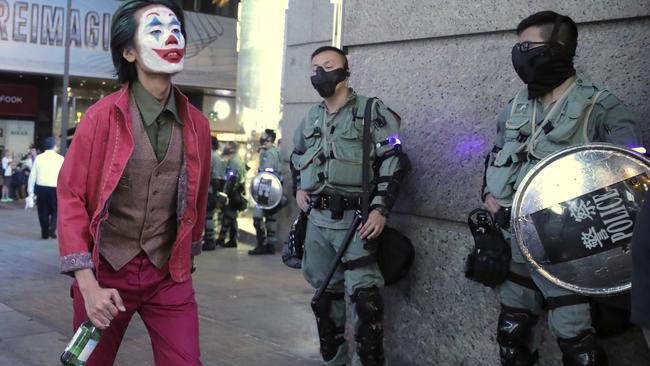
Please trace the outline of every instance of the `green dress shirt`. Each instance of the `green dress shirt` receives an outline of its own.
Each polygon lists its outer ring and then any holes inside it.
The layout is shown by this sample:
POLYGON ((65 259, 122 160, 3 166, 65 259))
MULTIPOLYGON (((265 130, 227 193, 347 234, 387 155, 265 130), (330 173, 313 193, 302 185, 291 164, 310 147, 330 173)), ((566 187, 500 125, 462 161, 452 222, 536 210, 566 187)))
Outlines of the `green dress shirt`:
POLYGON ((158 161, 164 160, 171 138, 173 123, 184 124, 178 114, 173 88, 165 104, 160 103, 156 98, 147 91, 139 81, 134 81, 131 86, 131 89, 142 118, 143 124, 152 146, 158 161))

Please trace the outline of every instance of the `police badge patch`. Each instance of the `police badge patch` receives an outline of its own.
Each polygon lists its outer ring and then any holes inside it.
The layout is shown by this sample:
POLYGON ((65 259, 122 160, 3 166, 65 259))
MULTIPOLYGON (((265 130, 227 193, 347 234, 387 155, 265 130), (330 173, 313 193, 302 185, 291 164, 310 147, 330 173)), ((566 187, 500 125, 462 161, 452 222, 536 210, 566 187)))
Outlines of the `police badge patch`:
POLYGON ((386 126, 387 124, 387 122, 384 116, 377 112, 377 116, 373 122, 376 128, 382 128, 386 126))
POLYGON ((515 108, 515 113, 517 114, 526 115, 528 114, 529 104, 527 103, 518 103, 515 108))

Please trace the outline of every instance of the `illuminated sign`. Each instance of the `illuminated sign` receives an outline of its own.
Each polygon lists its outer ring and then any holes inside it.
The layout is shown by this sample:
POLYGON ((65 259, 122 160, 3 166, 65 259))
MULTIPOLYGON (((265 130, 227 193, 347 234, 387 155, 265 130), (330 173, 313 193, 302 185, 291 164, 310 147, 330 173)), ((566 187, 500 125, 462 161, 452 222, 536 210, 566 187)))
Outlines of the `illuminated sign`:
POLYGON ((36 115, 37 109, 37 99, 38 93, 36 87, 27 85, 0 84, 0 116, 15 116, 32 117, 36 115))

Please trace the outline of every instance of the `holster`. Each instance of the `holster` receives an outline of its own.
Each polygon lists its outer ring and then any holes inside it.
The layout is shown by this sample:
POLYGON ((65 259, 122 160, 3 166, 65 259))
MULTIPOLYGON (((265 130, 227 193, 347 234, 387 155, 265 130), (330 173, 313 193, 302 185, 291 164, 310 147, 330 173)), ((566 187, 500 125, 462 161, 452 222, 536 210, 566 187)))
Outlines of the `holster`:
POLYGON ((285 246, 283 249, 282 257, 283 263, 289 267, 298 269, 301 268, 302 260, 304 253, 304 244, 306 233, 308 218, 308 211, 307 213, 301 210, 298 217, 294 221, 289 232, 289 239, 285 246))
POLYGON ((343 196, 339 195, 332 195, 331 197, 330 195, 329 205, 329 209, 331 214, 331 218, 334 220, 339 220, 343 218, 344 209, 343 200, 343 196))

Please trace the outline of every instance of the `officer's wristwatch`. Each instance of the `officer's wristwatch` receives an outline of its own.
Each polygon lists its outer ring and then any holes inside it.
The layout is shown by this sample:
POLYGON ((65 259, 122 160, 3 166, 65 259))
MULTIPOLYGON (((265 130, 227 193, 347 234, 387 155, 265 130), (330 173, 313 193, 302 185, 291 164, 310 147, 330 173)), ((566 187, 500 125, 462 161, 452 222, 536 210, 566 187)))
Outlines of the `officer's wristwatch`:
POLYGON ((380 205, 377 205, 370 208, 377 211, 383 216, 387 218, 389 217, 389 213, 388 209, 384 206, 380 205))

